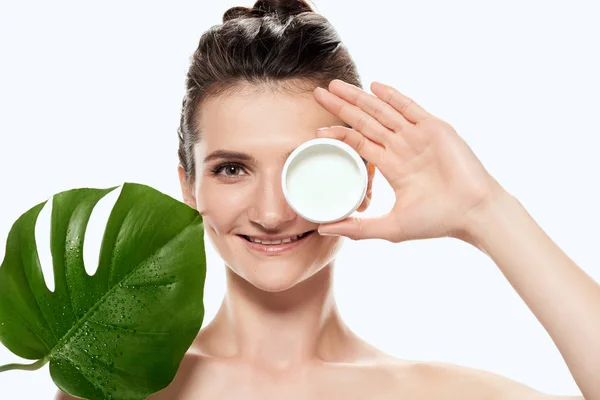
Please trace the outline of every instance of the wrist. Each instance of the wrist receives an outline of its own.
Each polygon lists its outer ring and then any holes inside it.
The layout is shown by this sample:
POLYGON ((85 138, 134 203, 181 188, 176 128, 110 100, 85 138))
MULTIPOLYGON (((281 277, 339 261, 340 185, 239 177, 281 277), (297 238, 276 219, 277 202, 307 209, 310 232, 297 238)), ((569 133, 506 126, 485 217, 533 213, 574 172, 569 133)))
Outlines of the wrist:
POLYGON ((499 185, 491 192, 489 196, 482 202, 465 214, 463 228, 464 236, 464 240, 476 247, 485 252, 481 245, 484 241, 487 233, 491 231, 491 228, 504 221, 509 210, 516 205, 520 204, 517 199, 499 185))

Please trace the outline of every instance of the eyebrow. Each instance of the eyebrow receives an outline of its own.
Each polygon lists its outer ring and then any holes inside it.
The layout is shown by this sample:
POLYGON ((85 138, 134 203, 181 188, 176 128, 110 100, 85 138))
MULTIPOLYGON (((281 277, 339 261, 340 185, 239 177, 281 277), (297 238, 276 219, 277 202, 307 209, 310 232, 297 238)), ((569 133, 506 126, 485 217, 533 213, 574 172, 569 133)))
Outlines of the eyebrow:
MULTIPOLYGON (((233 161, 243 161, 251 163, 257 163, 257 159, 250 155, 246 153, 221 149, 220 149, 215 151, 214 151, 204 158, 203 162, 206 163, 213 160, 218 159, 233 161)), ((291 150, 282 155, 282 159, 287 159, 294 150, 291 150)))

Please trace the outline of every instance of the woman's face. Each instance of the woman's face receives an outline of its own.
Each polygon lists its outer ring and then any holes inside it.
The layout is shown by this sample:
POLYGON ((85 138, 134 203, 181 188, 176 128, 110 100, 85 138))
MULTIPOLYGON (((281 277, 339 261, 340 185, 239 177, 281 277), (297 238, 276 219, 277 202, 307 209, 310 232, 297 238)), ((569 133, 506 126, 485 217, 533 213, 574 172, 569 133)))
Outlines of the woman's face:
POLYGON ((183 168, 178 167, 185 202, 198 210, 203 217, 205 230, 220 256, 232 271, 259 289, 273 292, 285 290, 310 277, 332 261, 341 246, 343 238, 319 235, 316 231, 318 224, 310 222, 297 215, 285 200, 281 185, 281 173, 288 155, 300 144, 316 137, 315 131, 320 127, 343 125, 342 121, 325 110, 314 100, 312 93, 296 94, 265 91, 259 94, 249 94, 240 90, 233 94, 208 100, 202 104, 198 120, 202 139, 195 145, 196 176, 195 187, 189 188, 185 186, 183 168), (289 238, 310 231, 315 231, 297 242, 293 248, 282 252, 270 253, 256 249, 244 236, 256 238, 275 236, 289 238))

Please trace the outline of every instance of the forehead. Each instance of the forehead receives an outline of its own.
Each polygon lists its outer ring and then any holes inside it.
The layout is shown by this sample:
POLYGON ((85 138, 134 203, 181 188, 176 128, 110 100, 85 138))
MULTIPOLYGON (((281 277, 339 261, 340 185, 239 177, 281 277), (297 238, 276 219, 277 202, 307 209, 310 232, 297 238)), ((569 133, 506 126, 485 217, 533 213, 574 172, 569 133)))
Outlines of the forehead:
POLYGON ((199 150, 203 153, 218 149, 236 150, 247 152, 260 148, 266 151, 278 151, 284 148, 294 147, 314 137, 316 129, 324 126, 343 125, 342 121, 320 106, 314 99, 311 91, 300 93, 295 93, 265 90, 257 93, 241 91, 209 99, 204 102, 199 110, 198 126, 201 132, 199 150))

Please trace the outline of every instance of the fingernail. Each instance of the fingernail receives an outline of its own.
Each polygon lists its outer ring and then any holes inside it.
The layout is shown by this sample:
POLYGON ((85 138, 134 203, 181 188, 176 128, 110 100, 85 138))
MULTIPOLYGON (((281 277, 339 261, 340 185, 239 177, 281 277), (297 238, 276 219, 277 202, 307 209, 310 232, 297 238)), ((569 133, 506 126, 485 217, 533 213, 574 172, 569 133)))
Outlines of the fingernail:
POLYGON ((340 236, 340 234, 336 233, 320 232, 319 230, 319 234, 323 236, 340 236))

